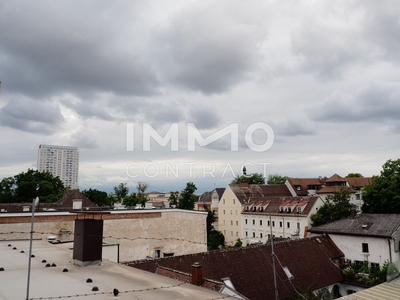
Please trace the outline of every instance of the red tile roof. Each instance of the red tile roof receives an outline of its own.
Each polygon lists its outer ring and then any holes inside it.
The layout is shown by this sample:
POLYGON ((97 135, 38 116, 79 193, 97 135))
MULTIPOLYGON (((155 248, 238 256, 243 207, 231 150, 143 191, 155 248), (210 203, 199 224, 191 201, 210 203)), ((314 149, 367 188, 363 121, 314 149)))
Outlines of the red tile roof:
MULTIPOLYGON (((223 278, 229 277, 238 292, 250 299, 257 300, 274 299, 274 291, 272 267, 271 245, 263 245, 236 249, 217 251, 143 261, 127 263, 130 266, 155 273, 158 267, 167 268, 191 274, 191 265, 195 262, 199 262, 202 266, 203 278, 219 281, 223 278)), ((339 268, 331 260, 344 256, 329 237, 325 236, 281 242, 274 244, 276 258, 277 288, 279 292, 279 299, 284 299, 296 294, 294 287, 301 292, 305 292, 309 289, 319 289, 343 280, 343 275, 339 268), (294 277, 292 281, 288 280, 282 268, 283 266, 287 266, 294 277)))
POLYGON ((253 200, 258 200, 263 199, 268 196, 291 196, 290 192, 286 185, 270 185, 250 184, 246 187, 241 186, 238 184, 230 184, 229 186, 237 198, 242 204, 246 204, 253 200))

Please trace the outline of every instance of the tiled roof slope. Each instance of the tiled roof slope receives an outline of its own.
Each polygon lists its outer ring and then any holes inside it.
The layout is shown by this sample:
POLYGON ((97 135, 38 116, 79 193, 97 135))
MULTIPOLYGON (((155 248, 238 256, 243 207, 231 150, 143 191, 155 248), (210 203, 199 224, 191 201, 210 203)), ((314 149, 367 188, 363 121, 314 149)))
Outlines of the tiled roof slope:
POLYGON ((318 197, 280 197, 276 196, 274 197, 267 197, 260 201, 256 200, 251 201, 242 209, 242 214, 260 214, 258 215, 278 214, 283 216, 294 215, 308 215, 315 203, 318 199, 318 197), (291 207, 290 212, 287 208, 282 212, 280 212, 280 206, 291 207), (302 207, 302 212, 298 214, 297 207, 302 207))
POLYGON ((196 201, 201 202, 211 202, 212 191, 207 191, 205 192, 199 196, 198 200, 196 201))
MULTIPOLYGON (((333 174, 330 178, 323 177, 315 178, 288 178, 288 182, 294 189, 295 193, 299 196, 305 196, 308 194, 308 190, 310 186, 316 187, 316 186, 322 189, 317 192, 319 193, 323 192, 326 193, 331 193, 335 191, 331 190, 327 190, 325 184, 329 182, 347 182, 350 187, 355 188, 359 188, 368 185, 372 184, 372 177, 348 178, 343 178, 337 174, 333 174), (296 189, 297 185, 301 187, 300 190, 296 189)), ((339 186, 338 190, 344 187, 343 186, 339 186)))
POLYGON ((230 184, 229 186, 232 190, 237 198, 242 204, 246 204, 253 200, 257 200, 262 199, 268 196, 291 196, 290 192, 286 185, 270 185, 250 184, 247 186, 242 186, 239 184, 230 184))
POLYGON ((215 189, 219 197, 220 198, 221 198, 225 190, 225 188, 217 188, 215 189))
POLYGON ((391 237, 400 225, 400 214, 357 214, 356 216, 343 219, 319 226, 310 228, 308 231, 314 233, 340 234, 347 235, 360 235, 364 236, 387 237, 391 237))
MULTIPOLYGON (((271 244, 256 246, 221 251, 217 251, 143 261, 129 263, 130 266, 155 273, 158 267, 163 267, 191 274, 191 265, 198 261, 202 266, 203 278, 218 281, 226 277, 230 278, 237 291, 248 298, 254 300, 274 299, 274 291, 272 267, 271 244)), ((302 292, 312 289, 318 289, 343 280, 343 275, 340 269, 330 260, 345 256, 336 246, 329 237, 324 236, 294 240, 277 243, 273 246, 277 258, 276 263, 277 285, 279 293, 279 299, 284 299, 296 293, 293 287, 302 292), (281 266, 287 266, 294 277, 290 283, 281 266)))

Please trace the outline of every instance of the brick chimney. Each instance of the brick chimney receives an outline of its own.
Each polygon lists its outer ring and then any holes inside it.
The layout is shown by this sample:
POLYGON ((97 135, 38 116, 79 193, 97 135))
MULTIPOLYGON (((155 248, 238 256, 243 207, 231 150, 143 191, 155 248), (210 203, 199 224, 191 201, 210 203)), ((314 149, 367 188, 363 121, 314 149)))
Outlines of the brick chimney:
POLYGON ((247 182, 240 182, 240 187, 248 187, 249 185, 249 183, 247 182))
POLYGON ((202 276, 202 266, 199 262, 195 262, 192 266, 192 284, 195 285, 200 285, 202 282, 203 281, 202 276))
POLYGON ((357 214, 356 208, 353 206, 352 208, 351 206, 350 212, 350 216, 351 218, 355 218, 357 214))

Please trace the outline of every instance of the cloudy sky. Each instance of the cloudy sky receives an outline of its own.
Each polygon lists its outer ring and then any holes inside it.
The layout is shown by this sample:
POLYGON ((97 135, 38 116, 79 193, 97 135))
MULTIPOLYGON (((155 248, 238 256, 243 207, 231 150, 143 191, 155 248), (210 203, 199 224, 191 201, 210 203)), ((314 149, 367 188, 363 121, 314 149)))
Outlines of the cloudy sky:
POLYGON ((134 191, 138 180, 150 183, 149 190, 167 191, 183 189, 187 181, 193 181, 200 192, 227 185, 246 163, 248 172, 304 177, 330 176, 335 173, 344 176, 353 171, 367 176, 378 175, 384 162, 400 157, 400 7, 397 1, 187 1, 41 1, 14 1, 0 0, 0 137, 1 143, 0 178, 12 176, 36 166, 38 144, 77 146, 80 152, 79 185, 81 189, 95 188, 107 191, 123 181, 134 191), (205 139, 219 133, 229 132, 236 133, 196 147, 195 151, 188 151, 188 143, 191 139, 190 124, 194 124, 198 133, 205 139), (172 137, 166 146, 150 137, 150 151, 144 151, 143 139, 149 135, 150 125, 153 135, 172 137), (252 145, 265 146, 265 151, 257 152, 252 145), (238 143, 238 151, 231 151, 231 142, 238 143), (170 151, 173 143, 178 146, 178 151, 170 151))

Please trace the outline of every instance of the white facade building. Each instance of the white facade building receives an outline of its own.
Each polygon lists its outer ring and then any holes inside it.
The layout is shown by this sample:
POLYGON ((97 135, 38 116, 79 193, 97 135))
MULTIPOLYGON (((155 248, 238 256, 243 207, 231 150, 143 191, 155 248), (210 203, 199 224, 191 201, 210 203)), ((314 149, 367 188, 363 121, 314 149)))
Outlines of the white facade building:
POLYGON ((79 156, 79 152, 77 147, 60 146, 48 145, 39 145, 37 161, 37 170, 41 172, 46 171, 59 178, 63 182, 65 187, 69 187, 71 189, 78 189, 79 156))
POLYGON ((312 228, 308 230, 313 236, 323 234, 328 235, 345 255, 345 258, 354 262, 361 264, 367 261, 370 266, 382 266, 385 262, 394 263, 400 261, 400 214, 354 214, 347 218, 312 228))

